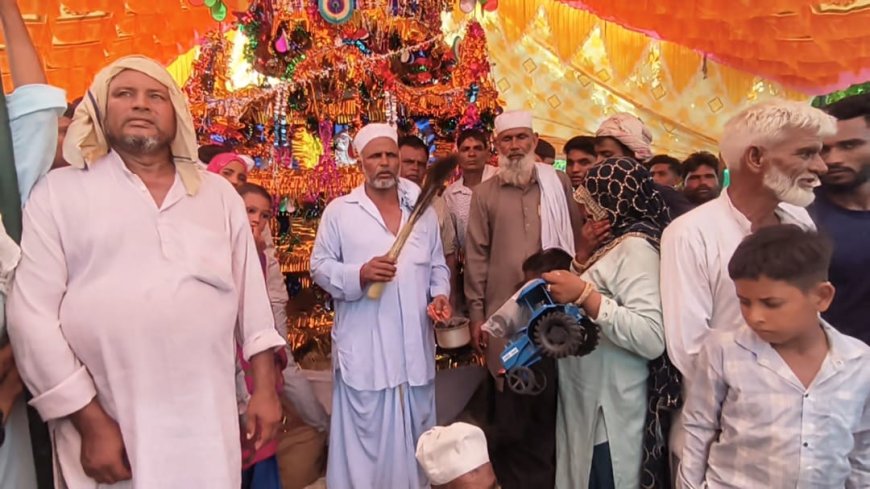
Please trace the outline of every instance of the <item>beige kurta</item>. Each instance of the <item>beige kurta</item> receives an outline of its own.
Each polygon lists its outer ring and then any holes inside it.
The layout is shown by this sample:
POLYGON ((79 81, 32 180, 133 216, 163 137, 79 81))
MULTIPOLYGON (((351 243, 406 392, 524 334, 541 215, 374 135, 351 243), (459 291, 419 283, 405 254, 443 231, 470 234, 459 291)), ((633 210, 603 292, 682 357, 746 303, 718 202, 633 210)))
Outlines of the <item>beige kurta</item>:
MULTIPOLYGON (((531 184, 523 188, 507 184, 499 177, 492 178, 478 185, 473 192, 466 238, 465 291, 471 321, 483 321, 502 306, 518 288, 524 280, 522 264, 527 258, 541 250, 542 232, 540 212, 541 204, 541 190, 534 175, 531 184)), ((557 173, 562 184, 575 235, 575 243, 579 243, 583 219, 574 200, 569 178, 562 172, 557 173)), ((494 374, 500 367, 498 357, 505 342, 491 337, 487 354, 487 363, 494 374)))

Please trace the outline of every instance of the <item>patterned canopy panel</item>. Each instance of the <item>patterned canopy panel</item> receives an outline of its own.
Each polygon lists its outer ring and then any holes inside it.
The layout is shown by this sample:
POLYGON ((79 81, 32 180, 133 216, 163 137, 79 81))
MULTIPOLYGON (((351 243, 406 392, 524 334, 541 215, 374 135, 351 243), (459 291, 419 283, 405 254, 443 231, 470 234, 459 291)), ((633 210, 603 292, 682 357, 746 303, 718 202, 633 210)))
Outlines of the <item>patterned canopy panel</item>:
MULTIPOLYGON (((144 54, 167 64, 194 45, 198 33, 203 33, 217 25, 210 15, 209 9, 204 6, 192 7, 188 0, 18 0, 20 8, 33 38, 44 60, 50 82, 66 89, 70 98, 75 98, 83 93, 95 73, 110 61, 129 54, 144 54)), ((11 87, 4 45, 0 50, 0 63, 5 87, 11 87)), ((221 0, 230 11, 245 9, 247 0, 221 0)), ((1 35, 0 44, 6 44, 1 35)))
MULTIPOLYGON (((624 1, 602 0, 558 0, 568 5, 586 10, 622 26, 705 53, 717 61, 743 71, 755 74, 807 93, 818 94, 829 92, 870 78, 870 0, 640 0, 624 1)), ((534 0, 509 0, 503 3, 521 3, 534 0)))
MULTIPOLYGON (((725 121, 746 105, 769 97, 810 100, 806 94, 787 90, 779 85, 711 61, 688 57, 692 52, 674 44, 656 40, 605 21, 588 12, 545 0, 521 29, 505 8, 509 2, 501 0, 498 12, 483 15, 481 21, 488 39, 490 60, 493 65, 493 78, 507 109, 527 109, 533 112, 536 131, 556 146, 559 153, 566 140, 574 136, 593 134, 604 119, 616 112, 630 112, 640 117, 653 133, 653 151, 683 157, 700 149, 718 153, 718 139, 725 121)), ((448 30, 472 17, 455 12, 446 18, 448 30)))

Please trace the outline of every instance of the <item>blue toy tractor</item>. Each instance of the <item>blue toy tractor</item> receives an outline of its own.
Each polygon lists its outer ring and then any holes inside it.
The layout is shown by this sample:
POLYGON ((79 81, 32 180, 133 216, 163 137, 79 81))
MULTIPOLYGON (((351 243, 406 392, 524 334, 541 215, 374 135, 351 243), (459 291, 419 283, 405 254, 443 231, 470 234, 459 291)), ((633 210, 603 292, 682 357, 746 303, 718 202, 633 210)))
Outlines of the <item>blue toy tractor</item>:
POLYGON ((598 344, 598 327, 582 314, 581 309, 574 304, 556 304, 550 295, 545 280, 536 279, 525 286, 516 299, 517 303, 530 311, 529 319, 525 327, 515 332, 500 356, 505 372, 505 380, 509 388, 518 394, 537 395, 545 389, 547 380, 543 375, 537 374, 530 367, 541 360, 544 355, 557 359, 569 356, 581 356, 592 352, 598 344))

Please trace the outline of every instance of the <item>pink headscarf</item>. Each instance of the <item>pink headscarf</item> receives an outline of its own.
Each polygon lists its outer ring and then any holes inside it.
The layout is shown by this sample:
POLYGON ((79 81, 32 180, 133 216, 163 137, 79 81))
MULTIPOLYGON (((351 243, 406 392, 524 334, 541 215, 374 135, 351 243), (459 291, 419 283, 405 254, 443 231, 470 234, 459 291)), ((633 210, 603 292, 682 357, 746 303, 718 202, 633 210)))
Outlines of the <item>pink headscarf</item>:
POLYGON ((652 134, 640 119, 629 113, 617 113, 603 122, 596 133, 596 137, 611 137, 616 139, 634 152, 637 160, 643 162, 650 159, 653 155, 651 148, 652 139, 652 134))
POLYGON ((243 165, 246 169, 246 171, 251 171, 252 165, 241 155, 229 152, 227 153, 222 153, 215 156, 207 166, 207 171, 214 173, 220 173, 221 170, 231 162, 236 161, 243 165))

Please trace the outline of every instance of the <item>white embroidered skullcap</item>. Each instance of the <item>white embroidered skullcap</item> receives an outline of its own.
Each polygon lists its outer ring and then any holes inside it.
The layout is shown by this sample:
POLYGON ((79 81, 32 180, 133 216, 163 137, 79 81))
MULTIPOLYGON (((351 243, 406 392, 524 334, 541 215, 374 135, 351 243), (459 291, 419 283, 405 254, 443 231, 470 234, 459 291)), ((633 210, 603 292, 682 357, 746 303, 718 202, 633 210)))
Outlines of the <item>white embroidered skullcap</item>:
POLYGON ((364 149, 372 140, 383 137, 388 138, 397 143, 398 143, 398 135, 395 127, 384 123, 370 123, 359 130, 353 140, 354 148, 357 154, 361 154, 364 149))
POLYGON ((496 134, 500 133, 507 130, 523 128, 533 129, 533 118, 531 113, 527 111, 517 110, 513 111, 507 111, 496 117, 494 125, 496 134))
POLYGON ((445 427, 435 427, 424 433, 420 438, 417 444, 416 458, 426 473, 433 485, 444 485, 488 463, 489 459, 486 439, 482 429, 466 423, 458 422, 445 427))

